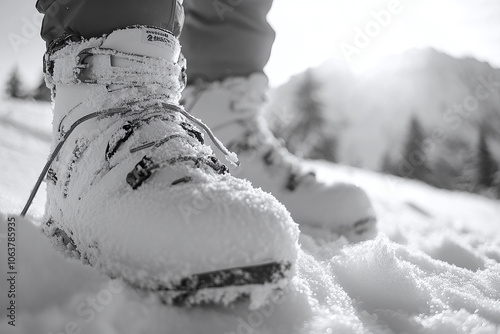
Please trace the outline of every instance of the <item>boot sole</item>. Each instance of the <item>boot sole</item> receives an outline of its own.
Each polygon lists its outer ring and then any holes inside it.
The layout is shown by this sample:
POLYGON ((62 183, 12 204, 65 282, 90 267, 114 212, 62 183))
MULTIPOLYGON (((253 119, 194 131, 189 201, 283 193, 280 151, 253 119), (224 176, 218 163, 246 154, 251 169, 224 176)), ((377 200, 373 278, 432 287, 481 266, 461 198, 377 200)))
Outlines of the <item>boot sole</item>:
MULTIPOLYGON (((135 282, 131 282, 122 277, 126 283, 134 289, 149 292, 157 295, 164 304, 179 306, 190 306, 210 304, 218 304, 227 305, 242 299, 256 299, 265 300, 270 296, 280 292, 288 283, 288 279, 291 275, 292 267, 292 262, 269 262, 267 263, 235 268, 224 269, 201 273, 180 279, 178 282, 167 285, 159 282, 154 288, 145 288, 135 282)), ((73 241, 63 230, 55 228, 50 236, 54 244, 70 257, 76 258, 91 266, 93 265, 81 255, 73 241)), ((49 220, 46 225, 50 225, 54 222, 49 220)))
POLYGON ((160 300, 165 304, 178 306, 192 306, 212 304, 216 304, 227 305, 242 300, 249 299, 253 302, 257 295, 259 300, 267 300, 271 295, 276 294, 283 290, 288 283, 288 279, 293 265, 289 262, 282 263, 274 262, 264 264, 219 270, 192 275, 191 277, 181 279, 179 283, 168 287, 160 285, 155 289, 148 289, 152 292, 159 296, 160 300))

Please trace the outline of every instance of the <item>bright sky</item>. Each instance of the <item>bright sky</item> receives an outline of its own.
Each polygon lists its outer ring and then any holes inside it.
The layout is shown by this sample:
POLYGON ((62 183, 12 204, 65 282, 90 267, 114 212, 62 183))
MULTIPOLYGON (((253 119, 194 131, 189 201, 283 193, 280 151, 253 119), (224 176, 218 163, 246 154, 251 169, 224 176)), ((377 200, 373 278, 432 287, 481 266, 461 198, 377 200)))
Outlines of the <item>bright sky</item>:
POLYGON ((360 72, 376 64, 378 60, 388 55, 402 52, 410 48, 433 47, 457 57, 471 55, 483 61, 488 61, 496 67, 500 67, 500 1, 495 0, 309 0, 276 0, 268 18, 278 33, 271 58, 266 69, 272 83, 277 84, 287 80, 291 74, 303 71, 304 68, 316 66, 330 58, 334 58, 349 65, 353 71, 360 72), (356 36, 359 46, 362 33, 368 37, 368 41, 355 51, 347 45, 356 47, 355 40, 356 36), (342 45, 351 52, 350 62, 341 50, 342 45), (381 11, 390 12, 393 8, 390 18, 385 19, 381 11), (377 15, 383 24, 376 22, 377 15))
MULTIPOLYGON (((292 75, 300 72, 309 67, 318 66, 327 59, 334 58, 349 65, 354 71, 359 72, 374 65, 381 58, 390 54, 401 52, 409 48, 431 46, 455 56, 471 55, 481 60, 490 61, 495 67, 500 67, 500 1, 496 0, 306 0, 276 0, 268 18, 278 34, 271 58, 266 70, 273 86, 284 82, 292 75)), ((0 0, 0 86, 4 82, 6 76, 16 63, 21 71, 22 79, 32 85, 39 80, 44 46, 38 34, 41 17, 34 8, 35 0, 0 0)))

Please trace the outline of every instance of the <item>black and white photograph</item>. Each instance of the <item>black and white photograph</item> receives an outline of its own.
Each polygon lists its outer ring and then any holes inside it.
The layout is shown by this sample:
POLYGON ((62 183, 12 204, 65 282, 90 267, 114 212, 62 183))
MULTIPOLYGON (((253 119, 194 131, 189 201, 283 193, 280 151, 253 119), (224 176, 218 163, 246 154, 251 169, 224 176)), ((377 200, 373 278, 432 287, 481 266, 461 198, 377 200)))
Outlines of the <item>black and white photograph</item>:
POLYGON ((500 1, 491 0, 0 0, 0 323, 1 334, 500 334, 500 1))

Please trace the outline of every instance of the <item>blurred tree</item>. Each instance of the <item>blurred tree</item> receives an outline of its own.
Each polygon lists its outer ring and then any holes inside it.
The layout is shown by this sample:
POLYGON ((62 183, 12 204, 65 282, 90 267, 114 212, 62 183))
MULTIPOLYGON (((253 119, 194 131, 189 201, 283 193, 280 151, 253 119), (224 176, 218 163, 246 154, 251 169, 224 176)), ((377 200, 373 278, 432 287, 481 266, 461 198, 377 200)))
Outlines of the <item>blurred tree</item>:
POLYGON ((391 155, 389 151, 388 152, 387 150, 382 159, 381 166, 381 172, 388 174, 398 175, 397 174, 397 169, 396 165, 391 157, 391 155))
POLYGON ((453 165, 444 157, 436 157, 434 161, 432 161, 432 168, 431 166, 432 173, 426 181, 436 187, 450 190, 458 188, 458 181, 461 176, 461 171, 453 165))
POLYGON ((460 176, 456 183, 456 189, 463 191, 476 192, 477 188, 476 175, 476 158, 477 154, 475 149, 469 145, 465 149, 461 151, 460 156, 462 162, 460 166, 461 170, 460 176))
POLYGON ((282 127, 278 135, 285 140, 288 150, 296 155, 309 158, 324 159, 331 161, 336 161, 337 142, 333 125, 326 118, 324 105, 318 95, 322 85, 320 81, 315 77, 312 70, 308 69, 304 74, 301 82, 296 90, 294 107, 288 124, 282 127))
POLYGON ((500 170, 498 171, 497 171, 495 179, 495 185, 496 185, 494 190, 495 192, 496 198, 500 199, 500 170))
POLYGON ((321 138, 320 142, 315 145, 312 149, 307 158, 314 159, 323 159, 332 162, 338 162, 337 156, 338 146, 338 141, 336 136, 327 136, 321 138))
POLYGON ((22 98, 24 97, 22 93, 21 87, 21 83, 18 70, 16 66, 12 71, 6 83, 6 91, 7 97, 14 98, 22 98))
POLYGON ((45 82, 45 78, 42 76, 41 80, 39 84, 35 89, 32 94, 33 98, 38 101, 46 101, 50 102, 51 100, 51 93, 49 87, 48 89, 45 82))
POLYGON ((404 147, 402 158, 399 162, 397 168, 397 175, 408 178, 420 180, 432 184, 432 172, 428 165, 427 156, 424 147, 425 134, 422 126, 417 117, 413 115, 410 122, 409 130, 405 146, 404 147))
POLYGON ((493 158, 488 146, 487 139, 486 131, 484 126, 479 127, 479 139, 477 153, 477 172, 476 176, 478 185, 483 187, 490 188, 494 186, 495 182, 496 174, 499 170, 498 165, 493 158))

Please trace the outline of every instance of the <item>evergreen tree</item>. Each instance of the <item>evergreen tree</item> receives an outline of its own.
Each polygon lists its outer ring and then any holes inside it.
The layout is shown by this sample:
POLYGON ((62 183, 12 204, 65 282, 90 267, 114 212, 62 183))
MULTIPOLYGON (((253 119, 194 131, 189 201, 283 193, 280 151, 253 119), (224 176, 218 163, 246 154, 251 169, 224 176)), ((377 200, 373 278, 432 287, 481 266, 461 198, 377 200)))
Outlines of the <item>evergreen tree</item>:
POLYGON ((22 98, 23 96, 21 89, 21 83, 17 67, 15 67, 11 73, 11 74, 6 84, 6 91, 7 97, 14 98, 22 98))
POLYGON ((382 159, 381 166, 381 172, 387 174, 397 174, 395 165, 392 158, 391 157, 389 152, 387 151, 384 155, 382 159))
POLYGON ((485 127, 480 127, 479 132, 479 138, 477 156, 477 184, 484 187, 489 188, 493 187, 495 184, 496 173, 498 172, 498 165, 493 158, 490 151, 488 146, 486 132, 485 127))
POLYGON ((42 78, 38 86, 34 91, 32 95, 35 100, 40 101, 51 101, 51 93, 49 88, 47 88, 44 77, 42 75, 42 78))
POLYGON ((461 171, 461 174, 456 183, 456 189, 463 191, 473 192, 477 192, 476 171, 477 167, 476 158, 476 149, 469 145, 460 152, 461 163, 460 167, 461 171))
POLYGON ((496 198, 500 199, 500 170, 498 171, 497 172, 495 178, 495 186, 494 190, 496 194, 496 198))
POLYGON ((308 158, 315 159, 323 159, 327 161, 334 162, 338 162, 337 158, 338 144, 336 136, 326 136, 321 139, 320 142, 315 145, 308 156, 308 158))
POLYGON ((303 80, 299 86, 296 93, 295 108, 293 118, 282 135, 286 142, 288 149, 293 153, 307 157, 311 155, 313 151, 317 150, 317 146, 328 145, 329 138, 325 144, 325 137, 328 137, 327 130, 329 126, 324 114, 324 106, 318 97, 318 91, 321 86, 320 82, 315 78, 313 72, 309 69, 304 73, 303 80))
POLYGON ((426 182, 431 181, 431 171, 428 165, 427 156, 424 147, 425 134, 422 126, 417 117, 414 114, 411 119, 407 140, 403 152, 402 160, 398 163, 397 170, 397 175, 408 178, 420 180, 426 182))

